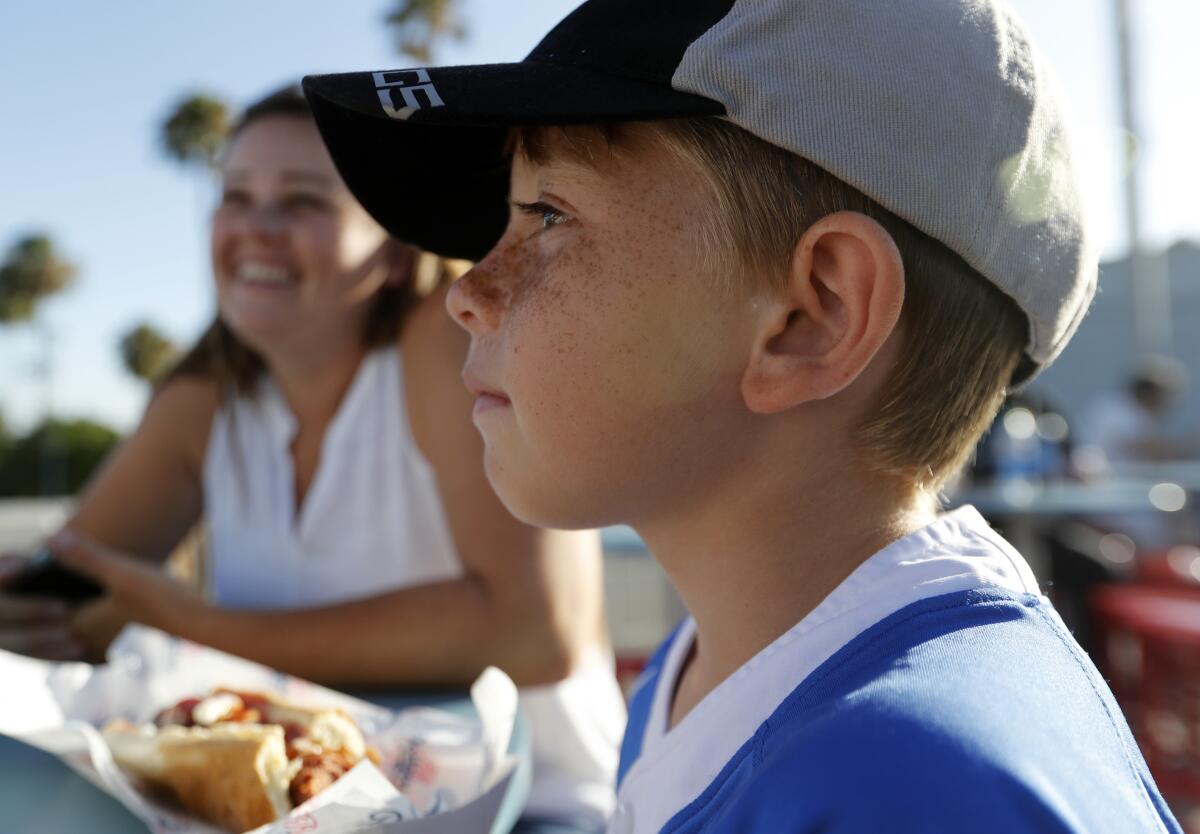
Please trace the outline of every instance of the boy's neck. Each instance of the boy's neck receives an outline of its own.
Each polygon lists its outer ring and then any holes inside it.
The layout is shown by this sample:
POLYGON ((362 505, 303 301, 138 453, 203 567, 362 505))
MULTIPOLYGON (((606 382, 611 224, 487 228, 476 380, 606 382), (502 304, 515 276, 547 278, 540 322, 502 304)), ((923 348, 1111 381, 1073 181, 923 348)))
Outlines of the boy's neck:
POLYGON ((930 523, 936 515, 918 493, 902 494, 887 489, 878 477, 854 476, 844 469, 832 478, 811 471, 807 486, 785 478, 764 477, 748 468, 711 497, 705 510, 688 512, 685 517, 638 524, 638 532, 670 578, 697 625, 696 645, 680 681, 669 724, 673 726, 708 692, 809 613, 865 560, 892 542, 930 523))

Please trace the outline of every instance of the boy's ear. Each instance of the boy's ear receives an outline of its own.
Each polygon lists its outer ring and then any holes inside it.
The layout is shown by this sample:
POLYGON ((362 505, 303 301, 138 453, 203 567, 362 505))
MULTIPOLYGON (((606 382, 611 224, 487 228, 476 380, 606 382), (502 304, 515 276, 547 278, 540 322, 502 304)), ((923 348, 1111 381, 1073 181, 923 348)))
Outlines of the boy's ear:
POLYGON ((786 291, 771 298, 761 316, 753 351, 742 381, 742 397, 753 412, 767 414, 833 396, 858 379, 896 328, 904 298, 905 285, 903 260, 890 234, 877 221, 856 212, 839 212, 817 222, 802 236, 793 253, 786 291))

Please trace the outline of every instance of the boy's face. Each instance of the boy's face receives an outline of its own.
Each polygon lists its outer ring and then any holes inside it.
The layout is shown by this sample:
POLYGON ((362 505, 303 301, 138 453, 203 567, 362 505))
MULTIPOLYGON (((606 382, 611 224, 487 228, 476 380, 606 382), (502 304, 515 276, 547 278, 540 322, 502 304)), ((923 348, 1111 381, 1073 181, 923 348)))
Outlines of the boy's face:
POLYGON ((699 230, 713 208, 703 179, 636 130, 614 157, 602 148, 596 168, 555 156, 543 166, 516 156, 511 177, 512 214, 505 235, 483 261, 453 285, 446 306, 473 338, 464 377, 471 388, 495 391, 509 402, 480 397, 473 418, 485 441, 485 468, 497 493, 516 516, 540 527, 575 528, 639 522, 704 499, 719 471, 738 458, 748 414, 739 387, 750 348, 753 298, 716 289, 716 276, 706 273, 699 230))

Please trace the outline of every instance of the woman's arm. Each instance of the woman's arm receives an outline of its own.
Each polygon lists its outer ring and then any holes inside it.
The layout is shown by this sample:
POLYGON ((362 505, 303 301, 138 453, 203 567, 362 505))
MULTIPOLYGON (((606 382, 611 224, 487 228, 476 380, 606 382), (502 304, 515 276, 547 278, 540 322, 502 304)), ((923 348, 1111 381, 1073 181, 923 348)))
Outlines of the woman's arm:
MULTIPOLYGON (((151 402, 138 428, 107 460, 85 490, 68 528, 155 561, 163 560, 193 524, 201 511, 199 466, 216 402, 214 387, 198 381, 182 380, 168 384, 151 402)), ((0 649, 54 659, 79 659, 86 656, 88 646, 97 655, 124 622, 124 614, 109 596, 75 611, 55 600, 11 597, 2 591, 21 566, 15 559, 0 563, 0 649)))
MULTIPOLYGON (((55 542, 65 562, 98 578, 111 592, 111 610, 83 614, 86 622, 96 619, 103 627, 119 611, 122 621, 139 622, 325 684, 344 687, 439 687, 468 685, 487 664, 500 666, 521 685, 548 683, 565 677, 576 654, 586 645, 567 607, 546 604, 552 579, 526 589, 514 589, 515 575, 499 580, 470 571, 464 578, 419 586, 334 606, 274 612, 243 611, 213 607, 156 568, 90 541, 68 535, 55 542), (559 622, 553 621, 554 608, 561 608, 559 622)), ((573 534, 547 533, 541 553, 525 551, 526 558, 577 561, 586 556, 586 541, 573 534), (560 534, 570 541, 553 541, 560 534)))
POLYGON ((136 620, 325 684, 344 686, 454 686, 467 684, 488 664, 500 666, 522 686, 550 682, 563 678, 583 652, 603 640, 601 552, 595 532, 543 531, 518 522, 505 509, 485 479, 482 441, 470 418, 474 398, 458 379, 469 342, 444 311, 440 292, 426 301, 405 330, 406 358, 421 356, 409 405, 414 434, 436 472, 444 508, 464 569, 463 578, 386 593, 372 598, 323 608, 274 612, 249 612, 214 609, 163 584, 161 576, 114 554, 85 544, 69 547, 68 560, 101 578, 136 620))

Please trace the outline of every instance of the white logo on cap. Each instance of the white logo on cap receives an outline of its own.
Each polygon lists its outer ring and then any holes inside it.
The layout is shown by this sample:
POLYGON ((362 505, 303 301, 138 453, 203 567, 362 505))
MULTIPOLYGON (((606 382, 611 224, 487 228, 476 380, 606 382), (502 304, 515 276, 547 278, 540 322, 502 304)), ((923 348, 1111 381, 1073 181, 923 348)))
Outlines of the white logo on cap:
POLYGON ((433 107, 442 107, 444 103, 431 81, 427 69, 413 69, 381 72, 373 72, 379 99, 385 113, 393 119, 406 120, 415 112, 424 106, 433 107), (396 90, 401 94, 405 106, 396 108, 393 94, 396 90), (427 104, 423 106, 417 96, 418 91, 424 94, 427 104), (415 76, 415 83, 405 83, 410 80, 404 76, 415 76), (387 80, 397 76, 401 76, 400 80, 387 80))

